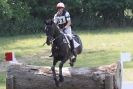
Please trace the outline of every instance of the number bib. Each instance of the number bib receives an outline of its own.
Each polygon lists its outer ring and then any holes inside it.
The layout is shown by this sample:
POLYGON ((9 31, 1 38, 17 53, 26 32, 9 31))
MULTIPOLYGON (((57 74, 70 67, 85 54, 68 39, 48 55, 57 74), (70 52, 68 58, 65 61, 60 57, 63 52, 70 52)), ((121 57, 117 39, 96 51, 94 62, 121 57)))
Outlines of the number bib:
POLYGON ((65 24, 66 23, 66 19, 65 16, 58 16, 57 18, 58 24, 65 24))

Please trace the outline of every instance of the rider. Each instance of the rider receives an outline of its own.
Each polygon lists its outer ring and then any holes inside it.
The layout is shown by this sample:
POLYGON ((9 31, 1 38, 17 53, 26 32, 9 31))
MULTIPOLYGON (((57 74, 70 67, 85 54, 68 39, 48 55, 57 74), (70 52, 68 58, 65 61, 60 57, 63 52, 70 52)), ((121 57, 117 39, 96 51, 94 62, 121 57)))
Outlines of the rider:
POLYGON ((70 41, 71 51, 75 57, 76 55, 76 54, 74 50, 74 43, 72 37, 71 24, 71 20, 69 12, 65 10, 65 6, 64 3, 60 2, 59 2, 56 7, 57 8, 57 12, 54 16, 54 23, 57 24, 58 27, 63 30, 63 31, 68 37, 70 41))

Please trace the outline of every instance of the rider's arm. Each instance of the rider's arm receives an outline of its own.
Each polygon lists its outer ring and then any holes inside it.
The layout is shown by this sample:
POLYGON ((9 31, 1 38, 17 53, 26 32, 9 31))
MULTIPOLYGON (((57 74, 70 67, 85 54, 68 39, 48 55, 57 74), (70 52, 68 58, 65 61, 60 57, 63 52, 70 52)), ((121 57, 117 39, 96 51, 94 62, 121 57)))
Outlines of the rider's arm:
POLYGON ((57 24, 57 18, 55 13, 54 18, 54 23, 57 24))
POLYGON ((71 20, 69 20, 65 27, 66 28, 68 28, 71 24, 71 20))
POLYGON ((65 28, 68 28, 71 24, 71 20, 69 12, 66 12, 65 17, 66 15, 66 19, 68 23, 66 24, 65 28))

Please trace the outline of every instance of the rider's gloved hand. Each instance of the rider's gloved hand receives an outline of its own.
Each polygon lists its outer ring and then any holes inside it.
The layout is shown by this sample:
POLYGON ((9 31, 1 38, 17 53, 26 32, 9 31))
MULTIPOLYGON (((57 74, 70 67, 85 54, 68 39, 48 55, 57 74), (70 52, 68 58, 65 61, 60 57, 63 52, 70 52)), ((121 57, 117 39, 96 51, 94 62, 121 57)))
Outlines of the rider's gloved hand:
POLYGON ((66 30, 65 26, 63 29, 64 30, 66 30))
POLYGON ((65 34, 65 32, 66 28, 65 27, 62 29, 65 34))

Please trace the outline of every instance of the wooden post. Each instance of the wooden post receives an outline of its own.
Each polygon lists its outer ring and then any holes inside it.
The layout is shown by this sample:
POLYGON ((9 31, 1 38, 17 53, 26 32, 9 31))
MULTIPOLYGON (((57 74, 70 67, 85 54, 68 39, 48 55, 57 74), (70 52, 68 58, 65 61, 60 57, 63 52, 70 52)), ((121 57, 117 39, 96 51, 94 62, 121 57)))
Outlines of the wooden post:
POLYGON ((122 89, 122 66, 121 61, 118 61, 117 65, 117 69, 114 77, 114 81, 115 85, 114 84, 115 88, 116 89, 122 89))
POLYGON ((113 75, 109 74, 108 73, 105 77, 105 89, 114 89, 114 86, 113 75))
POLYGON ((14 77, 15 76, 11 75, 7 77, 6 80, 6 89, 15 89, 14 84, 14 77))

